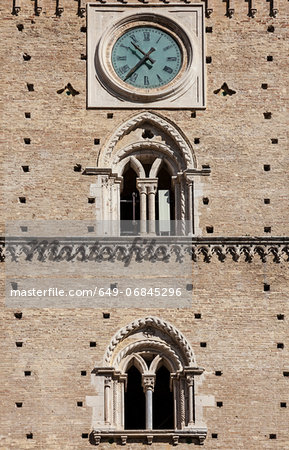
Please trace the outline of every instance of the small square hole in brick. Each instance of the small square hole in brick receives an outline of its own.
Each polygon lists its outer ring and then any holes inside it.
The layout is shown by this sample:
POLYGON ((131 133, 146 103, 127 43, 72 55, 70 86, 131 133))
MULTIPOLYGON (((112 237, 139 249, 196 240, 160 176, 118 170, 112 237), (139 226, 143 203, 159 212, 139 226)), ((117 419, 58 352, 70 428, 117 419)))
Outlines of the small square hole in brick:
POLYGON ((25 118, 31 118, 31 113, 29 112, 25 112, 25 118))
POLYGON ((216 371, 215 370, 215 375, 218 376, 222 376, 222 371, 218 371, 220 370, 216 371))
POLYGON ((80 59, 83 60, 87 60, 87 55, 85 54, 81 54, 81 55, 80 59))
POLYGON ((283 376, 285 377, 289 377, 289 371, 283 371, 283 376))
POLYGON ((204 205, 208 205, 209 203, 209 198, 208 197, 204 197, 203 199, 203 203, 204 205))
POLYGON ((82 438, 84 439, 88 439, 88 433, 82 433, 82 438))
POLYGON ((278 144, 278 139, 276 138, 271 138, 271 143, 274 144, 278 144))
POLYGON ((263 287, 264 291, 270 291, 270 285, 266 283, 264 283, 263 287))
POLYGON ((24 25, 22 24, 17 24, 16 26, 18 30, 18 31, 22 32, 24 28, 24 25))
POLYGON ((201 314, 199 313, 195 313, 194 315, 195 319, 201 319, 201 314))
POLYGON ((189 283, 190 284, 186 284, 186 290, 188 291, 192 291, 193 289, 193 285, 189 283))
POLYGON ((286 408, 287 407, 287 403, 285 402, 281 402, 280 405, 281 408, 286 408))
POLYGON ((199 144, 200 142, 200 138, 195 138, 194 141, 195 144, 199 144))
POLYGON ((267 233, 271 233, 271 227, 267 226, 268 227, 264 227, 264 232, 267 233))
POLYGON ((29 138, 24 138, 24 143, 27 145, 31 144, 31 139, 29 138))
POLYGON ((268 32, 272 33, 276 30, 275 29, 273 25, 269 25, 267 29, 268 32))
POLYGON ((94 232, 94 226, 88 226, 87 228, 88 232, 94 232))
POLYGON ((77 401, 77 405, 78 407, 82 407, 83 406, 83 402, 81 401, 77 401))
POLYGON ((33 439, 33 433, 29 433, 27 434, 26 435, 27 439, 33 439))
POLYGON ((280 349, 284 349, 284 343, 277 343, 277 348, 280 349))
POLYGON ((266 83, 262 83, 261 88, 265 90, 268 88, 268 84, 266 83))
POLYGON ((88 198, 88 203, 90 204, 94 204, 95 202, 95 198, 94 197, 92 198, 88 198))
POLYGON ((210 165, 208 164, 203 164, 202 167, 202 169, 210 169, 210 165))
POLYGON ((21 408, 23 404, 22 402, 16 402, 15 404, 17 408, 21 408))
POLYGON ((264 171, 270 171, 271 169, 270 165, 268 164, 264 164, 263 169, 264 167, 264 171))
POLYGON ((273 56, 272 55, 268 55, 267 57, 267 61, 270 62, 274 61, 273 60, 273 56))
POLYGON ((108 119, 112 119, 113 117, 113 113, 107 113, 107 117, 108 119))
POLYGON ((99 138, 95 138, 94 141, 94 145, 99 145, 100 143, 100 139, 99 138))
POLYGON ((272 113, 270 112, 264 112, 263 114, 265 119, 268 120, 272 118, 272 113))
POLYGON ((74 171, 77 172, 81 172, 82 168, 81 164, 76 164, 74 167, 74 171))
POLYGON ((94 341, 90 341, 90 347, 96 347, 96 342, 94 341))
POLYGON ((192 111, 194 112, 191 112, 191 118, 196 118, 196 111, 192 111))
POLYGON ((207 225, 206 230, 208 234, 212 234, 214 231, 214 227, 212 226, 208 226, 207 225))
POLYGON ((207 64, 211 64, 212 61, 212 57, 211 56, 207 56, 206 58, 206 62, 207 64))
POLYGON ((14 343, 16 344, 16 347, 22 347, 23 346, 23 342, 17 341, 19 342, 14 343))
POLYGON ((270 199, 269 198, 265 198, 264 200, 264 204, 270 204, 270 199))
POLYGON ((212 33, 213 31, 213 27, 209 26, 208 25, 205 29, 206 33, 212 33))
POLYGON ((27 83, 27 88, 29 92, 35 91, 34 90, 34 84, 30 83, 27 83))
POLYGON ((110 317, 110 313, 103 313, 103 319, 109 319, 110 317))
POLYGON ((81 371, 81 376, 86 376, 87 374, 88 373, 84 370, 81 371))
POLYGON ((31 376, 31 371, 24 371, 24 375, 27 376, 31 376))
POLYGON ((284 316, 285 318, 284 314, 277 314, 277 320, 284 320, 284 316))
POLYGON ((12 290, 17 290, 18 288, 18 283, 16 282, 10 282, 12 290))
POLYGON ((218 434, 216 433, 212 433, 212 437, 213 439, 217 439, 218 438, 218 434))
POLYGON ((217 407, 222 407, 223 406, 223 402, 221 401, 217 401, 217 404, 216 402, 217 407))
POLYGON ((207 347, 207 343, 205 342, 200 342, 200 347, 204 347, 202 348, 207 347))
POLYGON ((87 27, 86 26, 82 26, 80 29, 81 32, 86 33, 87 29, 87 27))
POLYGON ((15 314, 14 312, 14 317, 19 320, 22 319, 22 312, 16 312, 15 314))
POLYGON ((270 434, 269 437, 271 439, 276 439, 277 437, 277 435, 275 434, 270 434))
POLYGON ((118 285, 118 283, 111 283, 110 286, 110 290, 116 289, 118 285))
POLYGON ((21 233, 22 232, 27 232, 28 231, 28 227, 26 226, 20 226, 21 233))
POLYGON ((26 173, 29 172, 29 166, 22 166, 23 173, 24 172, 26 173))
POLYGON ((26 197, 19 197, 19 202, 23 204, 26 203, 26 197))

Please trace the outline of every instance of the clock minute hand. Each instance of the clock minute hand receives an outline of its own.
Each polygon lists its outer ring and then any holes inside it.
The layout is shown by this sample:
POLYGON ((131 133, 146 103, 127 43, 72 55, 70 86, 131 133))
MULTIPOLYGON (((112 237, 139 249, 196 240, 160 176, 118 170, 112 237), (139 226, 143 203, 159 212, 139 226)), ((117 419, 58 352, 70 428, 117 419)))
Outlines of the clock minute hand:
MULTIPOLYGON (((131 44, 144 55, 146 55, 146 53, 137 45, 132 41, 131 40, 131 44)), ((148 57, 148 59, 152 64, 156 61, 154 60, 150 57, 148 57)))
POLYGON ((124 79, 124 81, 130 77, 148 58, 149 60, 149 55, 154 51, 156 50, 152 47, 149 51, 150 52, 145 53, 144 57, 130 70, 124 79))

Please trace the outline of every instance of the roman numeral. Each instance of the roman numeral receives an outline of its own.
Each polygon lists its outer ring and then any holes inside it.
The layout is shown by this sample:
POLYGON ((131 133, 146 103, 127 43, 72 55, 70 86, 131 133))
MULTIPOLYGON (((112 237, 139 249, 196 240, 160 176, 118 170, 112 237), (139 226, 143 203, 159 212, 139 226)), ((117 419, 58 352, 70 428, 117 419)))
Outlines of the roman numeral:
POLYGON ((174 70, 170 67, 166 66, 163 68, 164 71, 171 74, 173 71, 174 70))
POLYGON ((136 73, 134 73, 129 77, 132 82, 135 82, 138 76, 138 74, 136 73))
POLYGON ((123 66, 119 68, 119 72, 122 74, 126 73, 129 69, 129 67, 130 66, 126 65, 124 66, 123 66))
POLYGON ((144 84, 145 86, 149 85, 149 81, 148 76, 144 76, 144 84))
POLYGON ((175 57, 167 57, 167 61, 175 61, 178 59, 175 57))
POLYGON ((144 41, 150 41, 150 33, 148 32, 143 32, 144 37, 144 41))
POLYGON ((120 44, 120 47, 124 48, 128 50, 129 48, 130 47, 123 45, 125 44, 120 44))
POLYGON ((157 44, 159 42, 162 37, 162 35, 161 35, 156 42, 157 44))
POLYGON ((119 61, 126 61, 127 60, 127 56, 117 56, 116 60, 117 59, 119 61))
POLYGON ((163 82, 163 79, 157 74, 158 81, 161 83, 163 82))
POLYGON ((173 47, 173 45, 169 45, 164 48, 163 47, 163 51, 166 51, 173 47))
POLYGON ((138 41, 133 33, 131 36, 130 34, 130 38, 135 42, 139 42, 138 41))

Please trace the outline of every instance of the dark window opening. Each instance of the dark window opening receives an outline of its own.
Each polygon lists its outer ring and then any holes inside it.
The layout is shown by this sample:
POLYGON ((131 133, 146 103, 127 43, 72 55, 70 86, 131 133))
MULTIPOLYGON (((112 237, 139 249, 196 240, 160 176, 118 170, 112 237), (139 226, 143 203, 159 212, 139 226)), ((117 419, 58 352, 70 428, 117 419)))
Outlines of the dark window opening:
POLYGON ((173 394, 170 390, 170 372, 163 366, 156 372, 156 379, 154 391, 153 396, 153 429, 174 429, 174 415, 173 394))
POLYGON ((140 372, 133 366, 127 371, 127 390, 125 394, 125 429, 145 429, 145 396, 142 385, 142 380, 140 372))

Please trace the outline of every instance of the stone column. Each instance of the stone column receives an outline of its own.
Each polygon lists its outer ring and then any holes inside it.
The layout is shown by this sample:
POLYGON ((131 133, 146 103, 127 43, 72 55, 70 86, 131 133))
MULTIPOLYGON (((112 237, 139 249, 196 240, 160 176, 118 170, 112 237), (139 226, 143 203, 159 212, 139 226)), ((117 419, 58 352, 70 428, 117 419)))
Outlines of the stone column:
POLYGON ((187 375, 186 379, 188 387, 188 397, 189 403, 188 405, 189 409, 188 414, 188 425, 192 425, 194 422, 194 406, 193 402, 194 390, 193 392, 194 384, 194 376, 192 375, 187 375))
POLYGON ((112 384, 112 379, 110 376, 106 376, 104 380, 104 387, 105 391, 104 392, 104 419, 106 424, 110 423, 109 411, 110 401, 110 391, 112 384))
POLYGON ((146 398, 146 429, 148 430, 152 430, 153 428, 153 394, 155 379, 155 377, 151 375, 144 375, 143 378, 142 383, 146 398))
POLYGON ((145 236, 147 232, 146 228, 147 214, 147 189, 146 184, 144 179, 137 179, 137 189, 139 190, 140 196, 140 234, 145 236))
POLYGON ((193 177, 186 173, 185 175, 186 177, 187 188, 188 196, 188 229, 187 231, 189 236, 192 236, 193 234, 193 177))
POLYGON ((147 186, 148 195, 149 211, 149 234, 154 235, 156 234, 155 210, 155 197, 157 189, 158 181, 158 179, 152 179, 148 181, 147 186))

